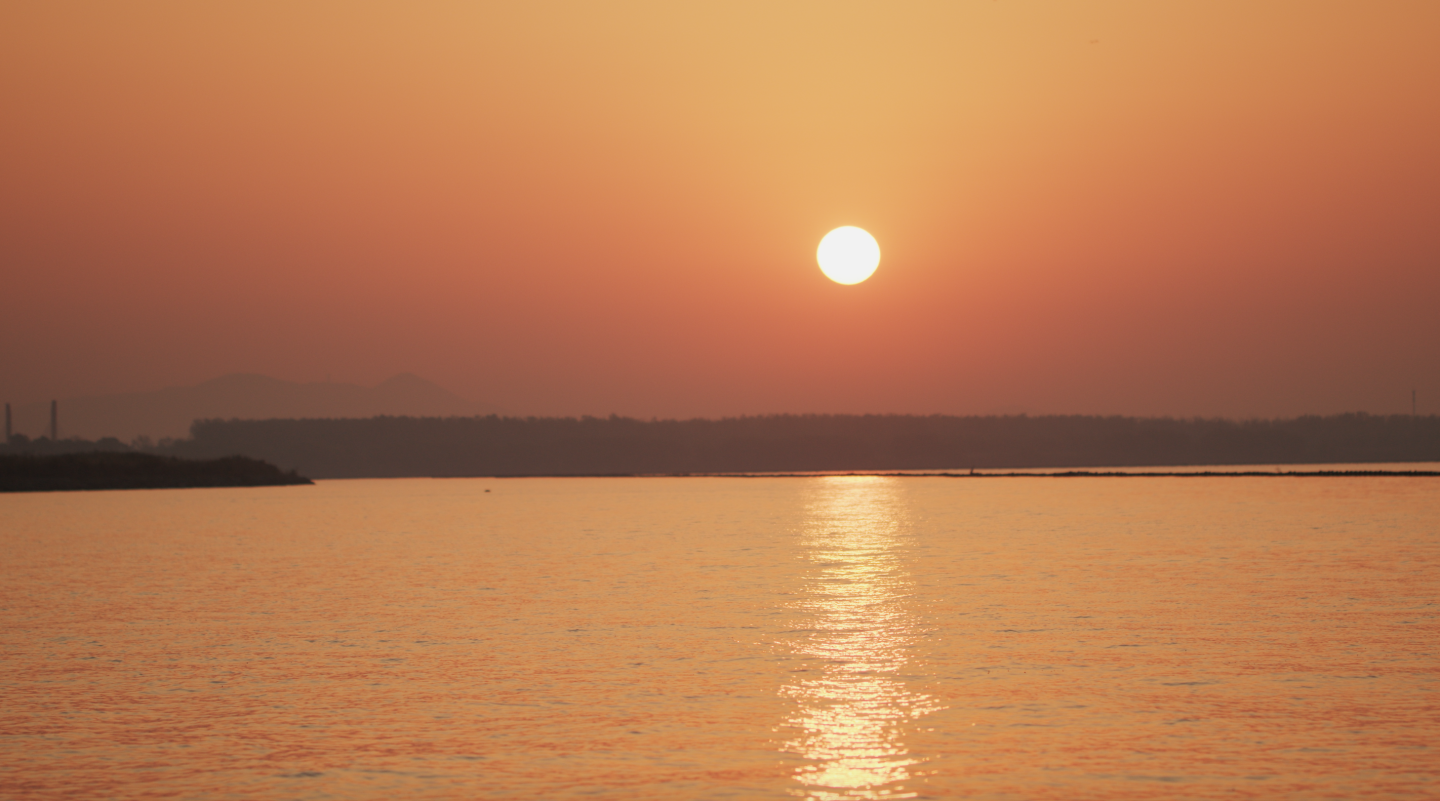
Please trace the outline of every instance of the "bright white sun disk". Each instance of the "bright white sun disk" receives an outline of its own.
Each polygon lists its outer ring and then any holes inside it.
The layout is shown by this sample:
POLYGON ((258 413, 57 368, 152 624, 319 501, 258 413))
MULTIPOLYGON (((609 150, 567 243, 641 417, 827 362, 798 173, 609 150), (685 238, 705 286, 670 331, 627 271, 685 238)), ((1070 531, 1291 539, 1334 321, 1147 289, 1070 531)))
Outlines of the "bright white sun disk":
POLYGON ((844 226, 830 231, 821 241, 817 250, 817 259, 822 272, 829 278, 837 283, 849 285, 863 282, 875 272, 880 260, 880 251, 877 241, 866 230, 853 226, 844 226))

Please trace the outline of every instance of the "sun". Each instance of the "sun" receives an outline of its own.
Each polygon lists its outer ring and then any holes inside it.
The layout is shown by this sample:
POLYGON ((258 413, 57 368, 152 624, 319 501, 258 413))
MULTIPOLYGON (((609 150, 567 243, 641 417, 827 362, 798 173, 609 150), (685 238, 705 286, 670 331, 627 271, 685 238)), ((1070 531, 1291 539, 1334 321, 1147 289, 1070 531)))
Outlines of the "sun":
POLYGON ((842 226, 831 231, 823 237, 817 250, 817 260, 822 271, 828 278, 840 284, 851 285, 865 281, 875 272, 880 260, 880 251, 877 241, 866 230, 853 226, 842 226))

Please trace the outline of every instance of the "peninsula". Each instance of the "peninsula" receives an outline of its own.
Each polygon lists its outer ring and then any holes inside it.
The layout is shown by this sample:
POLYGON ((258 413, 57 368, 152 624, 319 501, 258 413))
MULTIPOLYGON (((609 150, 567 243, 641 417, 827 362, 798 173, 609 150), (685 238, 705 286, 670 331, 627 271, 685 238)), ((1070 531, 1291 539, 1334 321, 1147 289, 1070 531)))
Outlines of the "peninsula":
POLYGON ((142 489, 212 487, 250 487, 313 484, 311 480, 292 471, 286 472, 266 462, 242 456, 231 456, 207 460, 187 459, 143 453, 93 451, 95 452, 45 455, 27 454, 0 454, 0 492, 26 492, 72 490, 142 489))

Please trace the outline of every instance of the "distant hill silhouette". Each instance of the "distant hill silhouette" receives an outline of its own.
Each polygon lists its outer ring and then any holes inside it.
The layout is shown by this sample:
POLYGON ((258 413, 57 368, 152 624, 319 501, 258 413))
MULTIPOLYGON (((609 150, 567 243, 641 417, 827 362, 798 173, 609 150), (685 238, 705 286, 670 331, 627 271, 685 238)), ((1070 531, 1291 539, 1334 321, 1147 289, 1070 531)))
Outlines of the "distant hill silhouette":
MULTIPOLYGON (((297 383, 260 375, 239 373, 227 375, 194 386, 165 388, 159 391, 59 399, 60 437, 92 439, 114 437, 127 442, 143 435, 156 439, 185 437, 196 419, 365 418, 384 415, 428 417, 471 416, 497 413, 497 407, 469 401, 410 373, 399 374, 372 388, 346 383, 297 383)), ((16 431, 38 437, 48 426, 49 402, 43 401, 15 408, 16 431)))
POLYGON ((1003 417, 789 415, 720 419, 642 421, 625 418, 407 418, 198 421, 190 438, 172 443, 164 452, 196 459, 245 454, 315 478, 429 476, 569 475, 740 472, 985 469, 1196 465, 1293 464, 1440 461, 1440 417, 1344 415, 1249 421, 1075 416, 1003 417))

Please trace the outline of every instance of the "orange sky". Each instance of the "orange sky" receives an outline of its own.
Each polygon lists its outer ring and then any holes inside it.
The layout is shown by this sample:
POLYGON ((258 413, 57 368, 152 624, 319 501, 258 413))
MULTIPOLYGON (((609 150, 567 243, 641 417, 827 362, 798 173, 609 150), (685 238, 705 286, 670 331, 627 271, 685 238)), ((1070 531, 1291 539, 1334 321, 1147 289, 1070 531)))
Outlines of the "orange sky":
POLYGON ((520 414, 711 416, 769 412, 1068 413, 1270 416, 1347 411, 1408 412, 1414 386, 1423 412, 1440 411, 1440 2, 1387 2, 483 3, 11 3, 0 6, 0 297, 0 399, 14 402, 190 384, 232 371, 371 384, 405 370, 520 414), (813 262, 820 236, 844 223, 868 228, 885 254, 873 279, 849 288, 826 281, 813 262))

